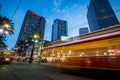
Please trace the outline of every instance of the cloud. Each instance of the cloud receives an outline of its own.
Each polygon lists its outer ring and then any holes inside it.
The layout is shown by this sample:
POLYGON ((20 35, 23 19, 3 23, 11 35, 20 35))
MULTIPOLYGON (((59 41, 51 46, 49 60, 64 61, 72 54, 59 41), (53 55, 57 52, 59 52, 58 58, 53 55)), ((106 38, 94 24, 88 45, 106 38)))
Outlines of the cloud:
POLYGON ((57 1, 58 0, 53 0, 53 2, 54 6, 58 6, 57 1))
POLYGON ((67 0, 53 0, 53 3, 55 7, 58 7, 59 6, 67 0))
POLYGON ((52 32, 52 27, 53 21, 57 18, 62 20, 66 20, 68 23, 68 32, 69 30, 68 35, 71 36, 78 36, 79 34, 79 28, 86 27, 88 27, 86 16, 87 10, 86 11, 86 6, 84 5, 85 6, 82 5, 74 4, 70 7, 66 6, 68 5, 64 6, 64 8, 60 9, 58 9, 49 17, 47 21, 47 26, 45 27, 50 29, 49 31, 47 29, 46 33, 48 37, 48 32, 49 32, 49 37, 51 34, 51 33, 50 30, 51 30, 52 32))
MULTIPOLYGON (((74 5, 70 7, 72 8, 67 8, 67 7, 64 9, 62 9, 66 12, 63 13, 65 13, 63 17, 63 19, 67 20, 68 24, 68 28, 69 34, 68 32, 69 36, 78 36, 79 34, 79 28, 85 27, 89 27, 88 26, 86 15, 87 12, 86 7, 87 6, 83 6, 76 4, 72 4, 74 5)), ((62 10, 60 11, 62 12, 62 10)))
POLYGON ((55 18, 51 17, 46 19, 46 24, 45 31, 44 40, 48 40, 51 41, 51 36, 52 26, 54 19, 55 18))

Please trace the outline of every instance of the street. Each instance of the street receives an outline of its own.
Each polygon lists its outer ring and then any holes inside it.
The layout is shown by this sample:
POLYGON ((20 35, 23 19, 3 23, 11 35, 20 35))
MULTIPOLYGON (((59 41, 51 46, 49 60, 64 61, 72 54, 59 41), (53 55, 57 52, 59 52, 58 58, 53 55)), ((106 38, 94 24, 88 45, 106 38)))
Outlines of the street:
POLYGON ((81 77, 77 77, 61 73, 60 74, 60 69, 58 68, 53 68, 43 65, 34 64, 22 63, 10 63, 12 64, 8 64, 0 65, 0 80, 92 80, 90 79, 89 79, 81 77))
POLYGON ((75 68, 67 66, 55 65, 44 63, 39 64, 35 63, 30 64, 26 62, 25 63, 23 62, 13 62, 15 63, 7 64, 0 65, 0 80, 119 80, 120 78, 119 73, 120 75, 120 71, 118 70, 114 71, 116 70, 105 70, 91 69, 75 68))
POLYGON ((119 6, 120 0, 0 0, 0 80, 120 80, 120 4, 119 6))

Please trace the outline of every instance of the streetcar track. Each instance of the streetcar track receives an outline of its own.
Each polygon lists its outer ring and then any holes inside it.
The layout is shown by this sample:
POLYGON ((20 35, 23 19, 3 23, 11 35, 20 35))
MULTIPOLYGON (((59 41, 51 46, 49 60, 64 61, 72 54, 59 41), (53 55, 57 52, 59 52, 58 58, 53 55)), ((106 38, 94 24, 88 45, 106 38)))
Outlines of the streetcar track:
POLYGON ((50 80, 55 80, 50 78, 49 77, 43 76, 42 76, 44 78, 50 80))
POLYGON ((15 74, 10 70, 9 70, 5 67, 3 67, 4 70, 8 72, 18 80, 23 80, 15 74))
MULTIPOLYGON (((60 77, 58 77, 51 76, 57 74, 55 73, 56 74, 51 74, 51 72, 53 69, 52 70, 48 69, 48 67, 45 68, 45 72, 45 73, 44 74, 42 69, 43 68, 37 67, 36 69, 36 65, 34 68, 34 66, 30 67, 29 68, 27 64, 27 67, 25 66, 20 67, 15 65, 11 65, 9 66, 4 66, 5 71, 8 71, 15 79, 16 80, 22 80, 23 79, 26 80, 25 77, 26 79, 26 76, 30 77, 27 79, 27 80, 30 79, 32 79, 30 78, 32 77, 30 76, 33 75, 34 75, 34 78, 33 77, 32 80, 40 79, 38 80, 55 80, 60 77), (41 75, 36 75, 34 74, 40 74, 41 75), (51 71, 48 73, 46 71, 47 71, 51 71), (32 74, 29 75, 27 74, 32 74), (42 71, 40 71, 41 69, 42 71), (24 75, 25 73, 26 75, 24 75), (24 74, 21 74, 22 73, 24 74)), ((55 72, 54 70, 52 73, 55 72)), ((60 74, 56 75, 58 76, 60 74)))
MULTIPOLYGON (((21 70, 28 73, 32 73, 32 71, 22 68, 20 68, 16 70, 21 70)), ((13 66, 10 67, 15 68, 13 66)), ((17 66, 17 68, 18 68, 18 67, 17 66)))
MULTIPOLYGON (((29 70, 25 69, 22 68, 21 70, 26 72, 34 74, 35 73, 29 70)), ((15 74, 11 71, 9 71, 11 74, 19 80, 23 80, 21 79, 15 74)), ((42 75, 41 77, 48 80, 55 80, 49 77, 44 76, 42 75)), ((11 67, 13 67, 12 65, 11 67)), ((7 69, 7 71, 8 71, 8 70, 7 69)))

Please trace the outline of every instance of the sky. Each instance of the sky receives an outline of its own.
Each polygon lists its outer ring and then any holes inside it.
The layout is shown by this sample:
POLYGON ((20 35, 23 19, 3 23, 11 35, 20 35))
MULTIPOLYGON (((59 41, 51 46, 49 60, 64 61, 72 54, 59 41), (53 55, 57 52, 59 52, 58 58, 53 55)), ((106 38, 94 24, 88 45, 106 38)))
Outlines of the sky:
MULTIPOLYGON (((45 31, 44 40, 51 40, 51 34, 53 21, 56 19, 65 20, 68 22, 68 35, 69 37, 78 36, 79 34, 79 28, 87 27, 89 28, 86 15, 87 13, 87 5, 89 4, 89 0, 22 0, 22 1, 18 8, 16 12, 15 11, 15 8, 16 10, 18 4, 20 0, 0 0, 0 5, 2 5, 2 7, 0 11, 0 14, 3 16, 5 16, 12 20, 12 21, 14 24, 14 35, 11 36, 7 34, 6 40, 5 42, 8 46, 8 48, 13 48, 15 45, 21 28, 23 20, 24 20, 25 15, 27 11, 27 10, 31 10, 37 14, 41 16, 45 17, 46 21, 45 31), (15 12, 15 14, 13 13, 15 12)), ((120 4, 119 6, 120 0, 109 0, 110 3, 120 23, 120 4)))

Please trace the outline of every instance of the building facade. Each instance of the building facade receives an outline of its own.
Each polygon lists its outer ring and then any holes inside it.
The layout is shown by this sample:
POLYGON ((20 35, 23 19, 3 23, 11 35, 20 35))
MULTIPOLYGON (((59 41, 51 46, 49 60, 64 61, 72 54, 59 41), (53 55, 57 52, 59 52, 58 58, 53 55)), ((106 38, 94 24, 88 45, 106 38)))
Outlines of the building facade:
POLYGON ((21 28, 18 38, 16 45, 17 47, 18 45, 18 54, 20 51, 20 55, 22 53, 23 54, 24 53, 25 55, 28 48, 31 43, 28 43, 26 42, 29 34, 35 31, 39 32, 40 34, 40 36, 43 40, 44 36, 45 26, 46 21, 44 17, 38 15, 31 10, 28 10, 26 14, 21 28))
POLYGON ((61 40, 61 36, 68 36, 68 30, 67 21, 56 19, 55 19, 53 24, 52 27, 52 41, 61 40))
POLYGON ((86 28, 80 28, 79 31, 79 35, 80 35, 84 34, 89 33, 87 26, 86 28))
POLYGON ((42 39, 43 38, 44 38, 45 25, 46 21, 44 17, 38 15, 32 11, 30 10, 28 10, 25 16, 21 29, 19 34, 18 41, 25 41, 26 40, 29 33, 36 31, 40 33, 42 39))
POLYGON ((119 23, 115 14, 108 0, 90 0, 90 2, 88 6, 87 18, 88 20, 90 31, 91 32, 105 28, 119 24, 119 23))

